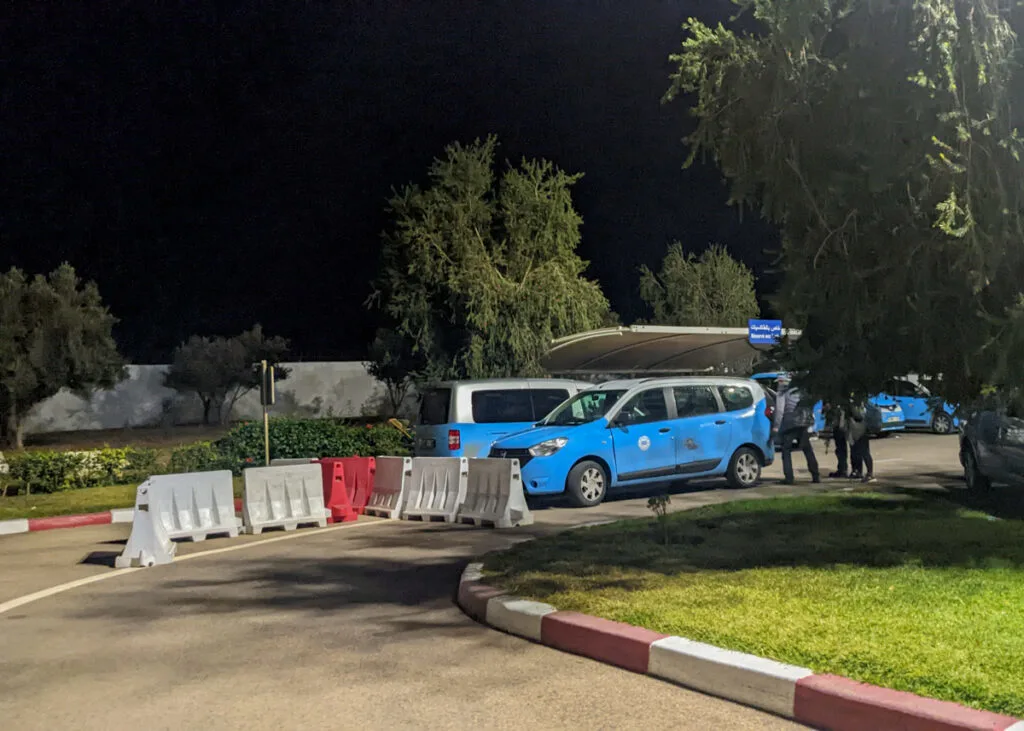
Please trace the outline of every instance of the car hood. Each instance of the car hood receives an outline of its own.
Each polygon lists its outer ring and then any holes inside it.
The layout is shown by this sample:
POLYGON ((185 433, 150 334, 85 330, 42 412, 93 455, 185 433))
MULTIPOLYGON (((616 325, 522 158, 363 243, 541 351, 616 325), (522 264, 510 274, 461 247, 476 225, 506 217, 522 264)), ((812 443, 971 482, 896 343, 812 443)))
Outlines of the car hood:
POLYGON ((535 427, 509 435, 504 436, 491 446, 495 449, 523 449, 531 447, 541 442, 559 437, 569 437, 577 427, 555 426, 544 426, 542 427, 535 427))

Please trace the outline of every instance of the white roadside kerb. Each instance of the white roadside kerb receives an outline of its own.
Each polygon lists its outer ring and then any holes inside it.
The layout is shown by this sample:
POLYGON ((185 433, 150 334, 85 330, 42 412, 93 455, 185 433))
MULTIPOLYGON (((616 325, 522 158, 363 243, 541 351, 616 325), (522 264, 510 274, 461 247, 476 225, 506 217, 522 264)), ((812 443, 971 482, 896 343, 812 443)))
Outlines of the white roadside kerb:
POLYGON ((489 598, 486 608, 486 623, 491 626, 517 636, 539 642, 541 641, 541 630, 543 617, 556 611, 556 608, 548 604, 505 595, 489 598))
POLYGON ((463 571, 459 584, 469 582, 476 582, 481 580, 483 576, 483 563, 469 563, 463 571))
POLYGON ((14 519, 12 520, 0 521, 0 535, 10 535, 29 532, 29 525, 27 519, 14 519))
POLYGON ((651 644, 648 673, 675 683, 793 719, 795 689, 798 681, 813 674, 811 670, 744 653, 723 649, 710 645, 678 637, 668 637, 651 644))

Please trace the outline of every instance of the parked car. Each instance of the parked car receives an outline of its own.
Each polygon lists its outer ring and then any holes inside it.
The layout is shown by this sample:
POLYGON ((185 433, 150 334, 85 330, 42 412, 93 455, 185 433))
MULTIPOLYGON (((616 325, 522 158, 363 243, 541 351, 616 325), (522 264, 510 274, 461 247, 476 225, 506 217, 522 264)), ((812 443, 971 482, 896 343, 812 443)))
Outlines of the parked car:
POLYGON ((424 390, 420 399, 419 415, 415 428, 414 454, 418 456, 471 457, 486 456, 492 442, 501 437, 531 426, 569 398, 592 385, 586 382, 558 379, 494 379, 440 383, 424 390))
POLYGON ((530 429, 500 439, 491 448, 490 457, 519 459, 526 492, 531 495, 566 493, 578 507, 598 505, 611 489, 674 479, 722 476, 734 487, 748 487, 758 482, 762 468, 774 460, 765 392, 759 384, 748 379, 717 377, 681 377, 612 381, 579 393, 530 429))
POLYGON ((985 491, 995 483, 1019 487, 1024 486, 1024 412, 1016 394, 996 394, 985 398, 965 415, 960 424, 959 454, 968 488, 975 491, 985 491))
POLYGON ((940 397, 933 396, 926 387, 906 379, 894 379, 886 389, 886 393, 892 396, 902 409, 906 428, 926 428, 938 434, 950 434, 960 425, 956 406, 945 401, 940 397))
MULTIPOLYGON (((895 398, 883 393, 869 398, 867 404, 866 415, 869 433, 874 436, 885 436, 892 432, 904 430, 906 426, 902 409, 900 405, 895 398)), ((774 408, 774 396, 778 388, 778 378, 783 373, 777 372, 753 374, 751 378, 770 390, 773 397, 771 403, 774 408)), ((826 427, 822 402, 818 401, 815 405, 813 410, 815 421, 813 431, 821 434, 826 432, 826 427)))

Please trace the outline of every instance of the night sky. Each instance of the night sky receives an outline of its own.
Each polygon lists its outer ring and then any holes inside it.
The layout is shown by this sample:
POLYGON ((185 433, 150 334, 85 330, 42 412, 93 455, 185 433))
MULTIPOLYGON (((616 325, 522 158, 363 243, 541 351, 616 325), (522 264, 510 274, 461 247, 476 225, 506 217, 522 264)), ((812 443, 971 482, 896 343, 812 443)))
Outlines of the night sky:
MULTIPOLYGON (((256 323, 291 340, 296 359, 359 359, 377 323, 362 305, 376 271, 385 200, 393 187, 424 180, 428 165, 448 142, 498 134, 503 158, 543 157, 586 177, 576 186, 576 205, 585 220, 581 252, 625 323, 646 315, 637 294, 639 264, 655 267, 674 238, 697 252, 716 240, 763 274, 777 240, 768 227, 727 207, 719 174, 712 168, 681 170, 687 151, 681 141, 691 126, 685 103, 661 104, 671 70, 667 57, 682 41, 681 23, 693 13, 709 21, 725 20, 733 7, 725 0, 337 0, 333 2, 40 2, 19 0, 0 21, 0 266, 46 273, 65 259, 97 284, 120 323, 115 333, 123 351, 134 362, 166 362, 173 347, 192 334, 234 334, 256 323)), ((762 294, 774 285, 762 277, 762 294)))

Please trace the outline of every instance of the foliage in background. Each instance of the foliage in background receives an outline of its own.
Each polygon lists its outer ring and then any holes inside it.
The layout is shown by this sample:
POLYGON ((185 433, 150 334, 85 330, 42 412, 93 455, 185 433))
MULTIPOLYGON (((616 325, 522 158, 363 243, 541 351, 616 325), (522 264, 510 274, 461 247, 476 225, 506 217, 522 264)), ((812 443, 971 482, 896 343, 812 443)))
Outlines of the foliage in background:
POLYGON ((5 444, 21 449, 24 435, 23 419, 31 407, 53 396, 65 388, 86 397, 92 389, 112 387, 124 377, 124 364, 112 335, 115 319, 104 305, 95 283, 82 283, 72 266, 64 263, 48 276, 39 275, 30 279, 21 270, 13 268, 0 276, 0 437, 5 444))
POLYGON ((682 51, 671 57, 677 68, 667 98, 695 95, 696 130, 688 137, 692 159, 712 157, 730 184, 732 203, 755 208, 782 229, 784 284, 777 304, 786 317, 805 332, 788 355, 790 367, 810 371, 808 386, 823 396, 877 392, 889 378, 906 373, 942 374, 946 396, 961 401, 977 392, 981 383, 1019 382, 1024 355, 1024 309, 1019 305, 1024 261, 1022 210, 1024 192, 1018 132, 1024 110, 1010 102, 1024 94, 1016 29, 1022 26, 1021 4, 990 0, 919 0, 901 3, 818 0, 741 0, 737 3, 757 30, 746 35, 689 19, 682 51))
POLYGON ((107 485, 141 482, 155 472, 157 467, 157 452, 152 449, 126 447, 96 450, 64 452, 56 451, 37 451, 9 453, 6 458, 9 465, 9 479, 20 487, 21 491, 27 493, 37 492, 48 493, 107 485))
POLYGON ((169 467, 170 473, 183 473, 222 470, 227 469, 237 472, 240 468, 238 461, 232 457, 226 455, 211 442, 207 441, 203 441, 192 444, 184 445, 174 449, 171 453, 169 467))
POLYGON ((567 174, 547 161, 523 160, 518 167, 509 165, 499 177, 495 172, 496 139, 492 136, 467 146, 454 143, 430 166, 428 186, 408 185, 388 201, 393 223, 384 237, 382 271, 372 300, 396 323, 395 332, 408 342, 409 352, 420 360, 419 377, 426 379, 529 376, 542 374, 541 359, 553 338, 601 326, 611 318, 609 306, 597 283, 583 277, 587 264, 577 254, 582 220, 572 205, 571 188, 582 176, 567 174))
POLYGON ((652 325, 665 325, 716 327, 746 327, 749 319, 759 317, 759 307, 755 291, 753 274, 747 266, 731 257, 723 247, 714 244, 698 257, 694 253, 685 254, 680 243, 672 243, 657 274, 645 266, 641 267, 640 292, 642 298, 653 313, 652 325))
MULTIPOLYGON (((275 418, 270 420, 270 450, 272 458, 330 457, 405 455, 409 454, 409 444, 400 431, 387 424, 351 426, 334 419, 306 419, 275 418)), ((236 472, 246 465, 262 465, 264 457, 263 426, 261 422, 250 422, 236 427, 226 436, 214 444, 215 452, 236 472)))
POLYGON ((417 375, 423 370, 424 364, 413 351, 411 341, 392 328, 379 328, 371 345, 367 365, 367 371, 385 386, 383 413, 378 415, 389 418, 398 416, 417 375))
MULTIPOLYGON (((249 330, 231 338, 193 336, 175 349, 170 368, 165 378, 165 386, 183 393, 195 393, 203 405, 203 424, 208 425, 215 412, 223 425, 228 423, 235 404, 240 398, 260 385, 259 369, 255 367, 263 359, 276 365, 287 355, 288 343, 283 337, 265 337, 259 324, 249 330)), ((275 381, 287 378, 288 370, 279 366, 275 368, 275 381)))

